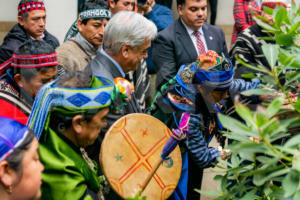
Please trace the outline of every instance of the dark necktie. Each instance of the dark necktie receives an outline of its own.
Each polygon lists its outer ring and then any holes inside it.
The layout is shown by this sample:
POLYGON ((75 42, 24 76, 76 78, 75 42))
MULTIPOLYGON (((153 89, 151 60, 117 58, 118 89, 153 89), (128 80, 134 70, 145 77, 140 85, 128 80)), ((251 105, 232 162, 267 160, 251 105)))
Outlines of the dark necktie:
POLYGON ((207 53, 206 52, 205 47, 202 41, 200 35, 202 34, 198 31, 193 32, 193 35, 196 36, 197 40, 197 47, 199 55, 207 53))

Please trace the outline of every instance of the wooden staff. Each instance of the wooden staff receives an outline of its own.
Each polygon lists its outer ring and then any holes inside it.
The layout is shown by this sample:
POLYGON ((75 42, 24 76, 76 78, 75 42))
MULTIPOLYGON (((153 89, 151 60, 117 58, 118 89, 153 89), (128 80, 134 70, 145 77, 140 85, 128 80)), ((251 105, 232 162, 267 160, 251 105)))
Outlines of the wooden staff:
POLYGON ((161 155, 159 159, 155 162, 153 167, 150 173, 146 178, 142 185, 141 186, 140 190, 139 195, 141 195, 158 169, 162 163, 164 159, 168 157, 170 153, 174 150, 179 142, 180 141, 185 138, 186 134, 188 134, 188 125, 190 117, 191 116, 187 113, 183 113, 181 117, 178 129, 172 130, 172 135, 167 142, 164 147, 161 155))

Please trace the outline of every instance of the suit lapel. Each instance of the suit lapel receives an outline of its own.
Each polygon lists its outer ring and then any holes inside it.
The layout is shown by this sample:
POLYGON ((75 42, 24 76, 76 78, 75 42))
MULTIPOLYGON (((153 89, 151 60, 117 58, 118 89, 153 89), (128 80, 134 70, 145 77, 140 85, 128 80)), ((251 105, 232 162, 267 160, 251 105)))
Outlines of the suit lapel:
POLYGON ((176 36, 178 41, 181 42, 181 43, 183 47, 186 51, 191 60, 194 60, 192 59, 197 58, 198 55, 193 43, 186 29, 180 19, 180 17, 176 22, 176 36))
POLYGON ((114 78, 118 77, 122 77, 122 76, 119 70, 115 64, 108 58, 100 52, 101 56, 100 60, 105 64, 105 68, 109 71, 110 71, 110 72, 114 78))
POLYGON ((214 48, 214 43, 215 39, 214 39, 213 35, 209 29, 207 24, 205 23, 202 27, 202 28, 206 42, 207 48, 208 50, 212 50, 216 48, 214 48))

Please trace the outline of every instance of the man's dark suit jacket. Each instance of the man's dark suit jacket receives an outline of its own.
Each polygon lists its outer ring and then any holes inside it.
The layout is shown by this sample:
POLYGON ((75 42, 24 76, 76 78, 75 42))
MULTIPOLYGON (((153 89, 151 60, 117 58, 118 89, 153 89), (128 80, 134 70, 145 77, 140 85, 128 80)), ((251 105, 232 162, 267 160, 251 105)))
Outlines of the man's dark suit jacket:
MULTIPOLYGON (((156 85, 157 89, 164 83, 174 77, 182 64, 188 64, 194 62, 198 58, 197 52, 191 39, 183 23, 180 18, 168 27, 159 33, 153 44, 152 56, 154 63, 157 68, 157 74, 156 85)), ((220 28, 205 23, 202 27, 206 42, 208 50, 213 50, 220 54, 223 52, 228 58, 228 51, 226 45, 224 32, 220 28)))
MULTIPOLYGON (((91 71, 93 75, 102 76, 107 78, 113 81, 113 79, 118 77, 122 77, 122 75, 115 64, 108 58, 105 55, 98 51, 96 56, 89 64, 85 70, 86 72, 91 73, 91 71)), ((128 114, 133 113, 139 113, 142 111, 141 110, 138 103, 137 102, 134 94, 132 94, 132 98, 131 99, 125 107, 125 110, 124 115, 128 114)), ((121 117, 124 116, 121 114, 117 114, 110 112, 107 117, 108 123, 108 124, 107 128, 109 128, 112 124, 113 123, 121 117)), ((101 131, 103 131, 105 134, 106 130, 105 129, 101 131)))

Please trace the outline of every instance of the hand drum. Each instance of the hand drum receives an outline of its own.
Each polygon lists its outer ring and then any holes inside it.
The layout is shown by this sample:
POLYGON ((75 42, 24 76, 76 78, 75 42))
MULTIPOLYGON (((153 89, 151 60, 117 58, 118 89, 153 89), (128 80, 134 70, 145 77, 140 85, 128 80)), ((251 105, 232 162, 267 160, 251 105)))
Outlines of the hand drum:
MULTIPOLYGON (((124 116, 115 122, 110 128, 106 134, 101 146, 100 163, 104 174, 114 191, 123 198, 132 197, 136 195, 145 179, 149 175, 154 164, 160 157, 162 150, 172 133, 167 126, 157 119, 149 115, 136 113, 124 116)), ((172 194, 176 187, 180 177, 182 164, 181 153, 179 147, 178 146, 160 166, 143 192, 141 196, 146 196, 148 200, 161 200, 166 199, 172 194)))

